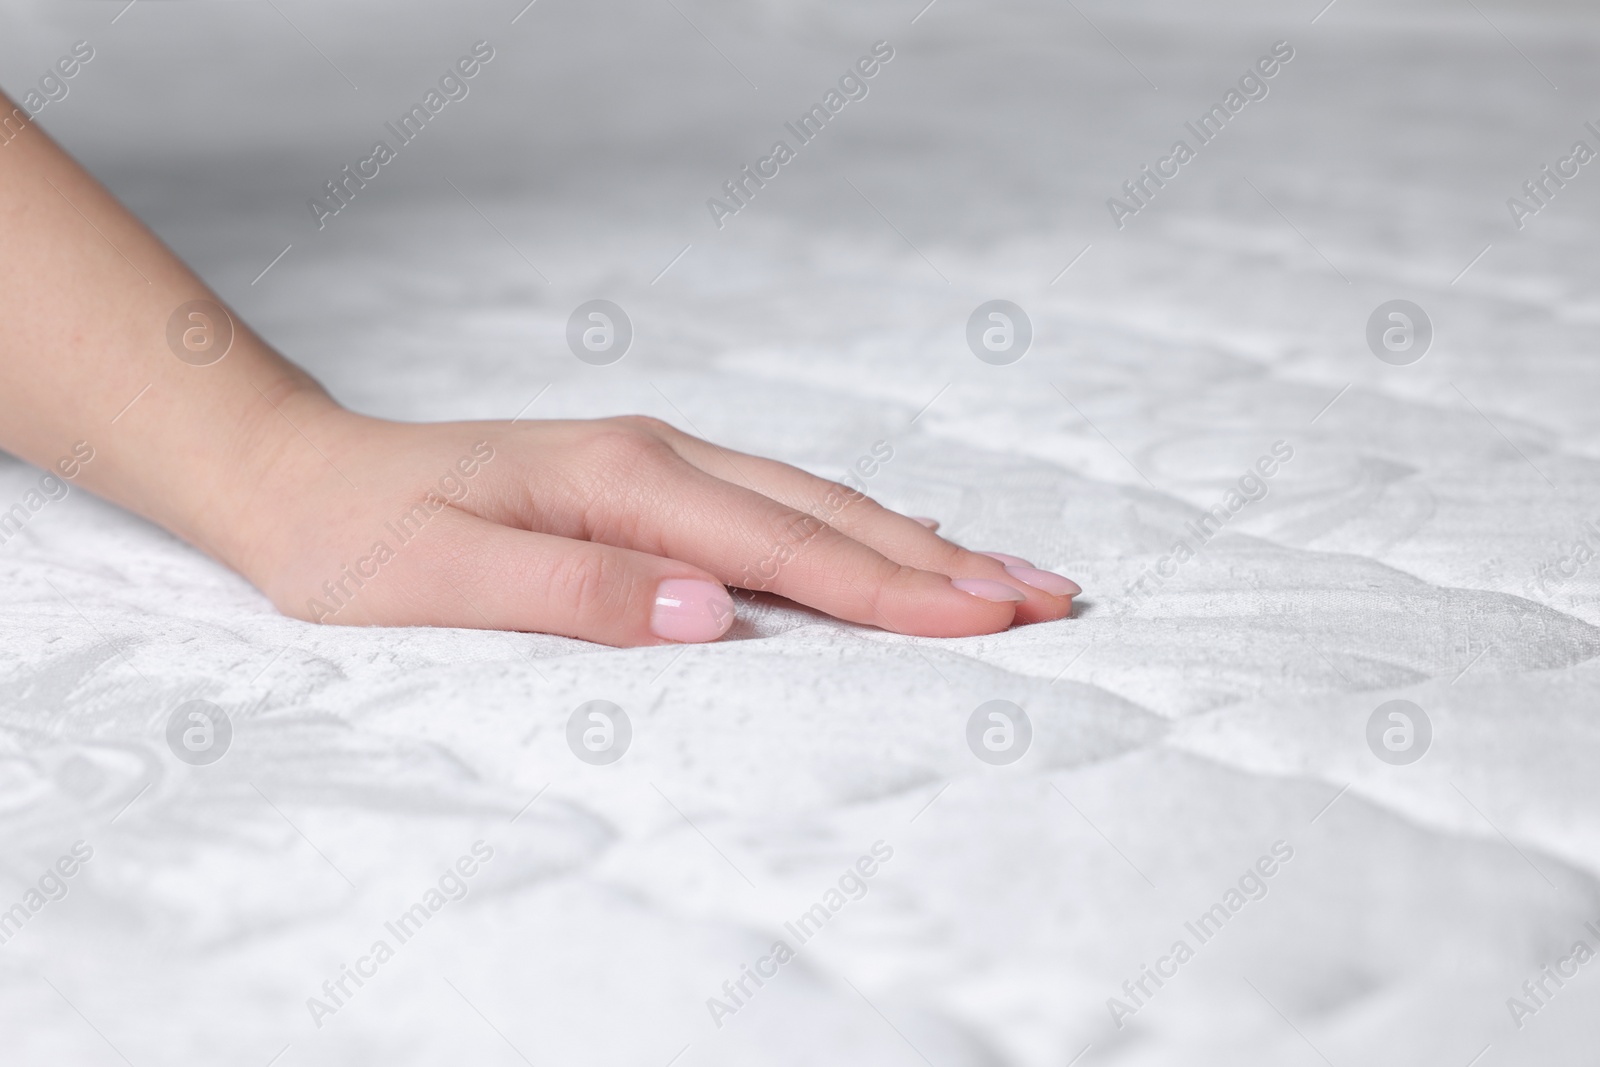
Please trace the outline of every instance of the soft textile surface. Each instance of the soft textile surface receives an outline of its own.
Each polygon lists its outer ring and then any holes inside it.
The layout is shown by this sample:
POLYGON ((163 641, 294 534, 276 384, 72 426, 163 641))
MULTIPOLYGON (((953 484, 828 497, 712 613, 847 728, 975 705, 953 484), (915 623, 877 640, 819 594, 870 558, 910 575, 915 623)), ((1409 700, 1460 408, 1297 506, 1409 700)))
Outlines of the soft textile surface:
MULTIPOLYGON (((1597 27, 1578 9, 1339 4, 1226 10, 938 3, 821 11, 547 4, 415 16, 281 6, 329 62, 264 5, 101 5, 40 5, 0 69, 15 92, 78 37, 101 52, 44 120, 278 345, 355 408, 405 419, 552 416, 647 412, 715 440, 837 477, 881 440, 894 450, 868 489, 974 548, 1011 552, 1076 578, 1086 589, 1073 619, 967 640, 910 640, 751 597, 729 639, 709 647, 615 650, 535 634, 318 627, 282 618, 244 581, 145 522, 75 490, 1 547, 0 822, 7 908, 80 840, 94 854, 0 949, 0 1024, 7 1064, 1017 1064, 1575 1064, 1591 1062, 1600 971, 1574 944, 1600 949, 1599 630, 1597 492, 1595 178, 1586 167, 1518 231, 1504 201, 1583 136, 1597 27), (304 203, 479 36, 498 54, 466 100, 321 232, 304 203), (703 203, 881 37, 898 51, 859 100, 720 231, 703 203), (1119 232, 1104 204, 1281 38, 1297 50, 1271 86, 1119 232), (567 314, 596 295, 624 305, 638 337, 621 364, 591 368, 565 348, 567 314), (1367 316, 1395 297, 1421 304, 1438 334, 1420 363, 1392 367, 1368 351, 1367 316), (997 297, 1023 306, 1036 338, 1020 363, 979 363, 962 333, 973 307, 997 297), (214 702, 235 724, 231 749, 210 767, 180 763, 163 734, 171 711, 190 698, 214 702), (966 744, 969 715, 996 698, 1027 709, 1032 747, 1010 766, 984 764, 966 744), (567 745, 568 716, 596 698, 626 709, 633 744, 616 764, 588 766, 567 745), (1368 719, 1395 698, 1425 710, 1433 741, 1420 762, 1390 766, 1368 745, 1368 719), (1293 455, 1191 560, 1161 561, 1278 441, 1293 455), (404 944, 387 929, 480 840, 493 856, 404 944), (307 1006, 381 939, 395 952, 328 1014, 307 1006), (748 997, 725 992, 781 938, 796 954, 748 997), (829 893, 881 841, 859 901, 829 893), (830 921, 804 943, 785 926, 821 901, 830 921), (1204 940, 1189 925, 1221 903, 1227 922, 1204 940)), ((0 464, 0 509, 22 499, 40 472, 13 459, 0 464)), ((109 411, 85 420, 91 442, 116 434, 109 411)))

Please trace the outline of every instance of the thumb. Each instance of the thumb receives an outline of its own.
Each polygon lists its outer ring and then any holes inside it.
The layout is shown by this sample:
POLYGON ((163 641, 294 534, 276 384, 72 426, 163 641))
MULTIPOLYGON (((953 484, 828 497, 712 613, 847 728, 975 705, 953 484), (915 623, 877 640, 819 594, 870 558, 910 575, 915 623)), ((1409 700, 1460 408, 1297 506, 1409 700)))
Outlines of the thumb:
POLYGON ((628 549, 511 528, 453 508, 445 508, 413 544, 399 549, 391 563, 337 611, 318 621, 398 625, 437 625, 550 633, 621 647, 713 641, 725 634, 734 620, 733 600, 724 586, 708 573, 692 565, 628 549))

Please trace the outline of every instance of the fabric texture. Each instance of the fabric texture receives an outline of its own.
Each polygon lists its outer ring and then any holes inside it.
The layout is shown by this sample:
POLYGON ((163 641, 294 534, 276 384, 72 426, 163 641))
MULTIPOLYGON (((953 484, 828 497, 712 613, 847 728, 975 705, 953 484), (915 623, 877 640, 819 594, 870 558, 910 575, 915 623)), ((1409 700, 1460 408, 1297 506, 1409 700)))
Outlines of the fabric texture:
MULTIPOLYGON (((1023 5, 994 21, 947 0, 918 16, 881 7, 785 30, 811 51, 753 91, 667 9, 639 54, 676 56, 734 102, 715 132, 666 120, 642 77, 611 131, 587 110, 539 142, 539 127, 496 128, 536 73, 519 47, 558 52, 565 8, 476 12, 379 96, 296 108, 322 150, 217 153, 181 173, 108 145, 131 135, 91 64, 52 126, 274 343, 361 411, 414 418, 552 417, 650 413, 710 439, 836 477, 886 441, 868 491, 974 549, 1012 552, 1084 586, 1074 618, 961 641, 908 639, 747 596, 729 639, 707 647, 616 650, 530 633, 318 627, 283 618, 243 580, 144 521, 78 491, 39 510, 0 549, 0 807, 8 908, 84 841, 93 855, 0 946, 0 1017, 9 1063, 188 1063, 999 1064, 1587 1063, 1600 982, 1573 946, 1600 948, 1600 761, 1596 318, 1592 176, 1585 169, 1518 230, 1505 200, 1581 137, 1594 27, 1581 12, 1418 7, 1166 20, 1023 5), (319 231, 305 201, 479 35, 501 53, 438 128, 319 231), (704 204, 881 37, 898 50, 871 88, 720 229, 704 204), (1296 57, 1120 229, 1107 203, 1281 39, 1296 57), (566 316, 596 296, 625 306, 637 335, 621 363, 589 367, 566 349, 566 316), (1034 335, 1021 361, 990 366, 967 348, 967 318, 991 298, 1021 305, 1034 335), (1393 298, 1423 307, 1436 335, 1420 362, 1392 366, 1368 348, 1368 317, 1393 298), (230 716, 231 748, 209 767, 180 762, 164 733, 174 708, 200 698, 230 716), (626 711, 633 737, 616 763, 584 763, 567 740, 574 709, 600 699, 626 711), (967 741, 974 711, 998 699, 1025 709, 1032 742, 1015 764, 986 764, 967 741), (1420 761, 1385 763, 1379 707, 1397 699, 1423 710, 1429 735, 1420 761)), ((686 10, 758 84, 766 16, 686 10)), ((105 29, 104 70, 119 70, 109 34, 194 6, 147 4, 105 29)), ((24 498, 40 472, 0 463, 0 510, 24 498)), ((350 33, 317 42, 361 74, 350 33)), ((307 54, 328 95, 350 91, 307 54)))

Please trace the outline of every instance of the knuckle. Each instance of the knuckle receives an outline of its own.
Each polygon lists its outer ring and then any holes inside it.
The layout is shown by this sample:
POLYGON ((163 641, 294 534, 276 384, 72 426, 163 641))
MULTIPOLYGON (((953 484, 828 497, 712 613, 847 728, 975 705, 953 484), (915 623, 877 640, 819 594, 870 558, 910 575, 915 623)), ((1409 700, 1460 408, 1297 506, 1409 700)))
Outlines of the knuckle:
POLYGON ((756 535, 756 550, 742 568, 741 587, 762 590, 772 589, 780 585, 780 575, 807 550, 815 539, 829 531, 828 525, 819 517, 802 512, 779 508, 763 516, 753 528, 756 535))
POLYGON ((544 568, 541 582, 547 602, 572 610, 580 618, 607 618, 619 597, 626 597, 627 584, 622 563, 608 554, 573 553, 550 560, 544 568))
POLYGON ((823 480, 819 486, 818 501, 814 511, 819 512, 831 523, 837 518, 846 517, 852 520, 875 520, 888 513, 886 508, 860 490, 839 482, 823 480))
POLYGON ((859 490, 836 481, 825 480, 822 485, 823 494, 825 503, 840 508, 855 506, 864 506, 877 507, 876 502, 859 490))
POLYGON ((665 461, 671 450, 662 440, 646 432, 623 425, 616 425, 597 430, 588 437, 583 446, 588 467, 611 471, 632 471, 646 464, 655 465, 665 461))
POLYGON ((868 600, 876 615, 883 618, 886 608, 896 592, 902 590, 905 583, 916 570, 897 563, 887 558, 883 558, 877 564, 864 569, 857 580, 857 592, 868 600))
POLYGON ((975 571, 999 573, 1005 565, 990 557, 978 553, 939 538, 935 561, 942 567, 953 573, 957 571, 975 571))
POLYGON ((636 414, 631 414, 615 417, 606 421, 618 424, 634 431, 658 437, 663 437, 676 431, 670 424, 656 417, 636 414))

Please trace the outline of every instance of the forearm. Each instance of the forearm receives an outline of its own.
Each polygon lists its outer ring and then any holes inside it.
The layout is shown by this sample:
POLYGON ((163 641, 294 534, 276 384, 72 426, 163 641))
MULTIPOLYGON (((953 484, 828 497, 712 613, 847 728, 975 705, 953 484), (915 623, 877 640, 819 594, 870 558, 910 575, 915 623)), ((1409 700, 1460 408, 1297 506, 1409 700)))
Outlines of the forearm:
POLYGON ((75 482, 152 519, 221 559, 236 557, 240 513, 293 428, 288 421, 311 422, 332 403, 308 376, 278 355, 240 321, 230 317, 233 339, 220 360, 204 318, 179 321, 198 351, 184 347, 187 363, 169 345, 169 320, 190 301, 221 302, 165 245, 4 96, 0 97, 0 324, 0 447, 51 470, 82 441, 94 450, 92 462, 66 465, 75 482))

